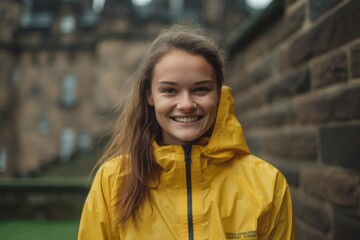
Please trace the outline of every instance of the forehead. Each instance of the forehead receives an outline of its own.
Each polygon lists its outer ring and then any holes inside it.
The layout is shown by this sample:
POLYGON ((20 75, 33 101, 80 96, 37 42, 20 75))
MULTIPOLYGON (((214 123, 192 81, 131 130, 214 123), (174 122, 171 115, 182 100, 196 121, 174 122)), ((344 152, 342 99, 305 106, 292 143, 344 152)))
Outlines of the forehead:
POLYGON ((210 65, 206 58, 200 54, 198 54, 192 53, 182 49, 172 48, 174 49, 171 49, 162 56, 159 59, 156 63, 155 66, 161 62, 177 61, 185 60, 186 62, 191 61, 204 61, 208 64, 210 65))
POLYGON ((160 58, 157 62, 154 67, 153 74, 153 79, 165 75, 174 75, 179 74, 185 76, 190 74, 197 75, 201 76, 201 75, 210 77, 216 81, 213 67, 209 63, 203 56, 195 54, 190 53, 183 50, 175 49, 170 51, 160 58))

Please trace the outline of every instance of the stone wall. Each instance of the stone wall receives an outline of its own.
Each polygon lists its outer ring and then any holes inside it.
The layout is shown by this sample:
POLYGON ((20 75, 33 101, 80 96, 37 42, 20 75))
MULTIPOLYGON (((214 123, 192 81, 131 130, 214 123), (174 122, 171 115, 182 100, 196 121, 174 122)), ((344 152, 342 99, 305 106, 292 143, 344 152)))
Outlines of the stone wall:
POLYGON ((245 130, 246 137, 253 152, 276 166, 283 172, 291 186, 298 235, 300 240, 360 239, 360 184, 360 30, 360 1, 352 0, 286 0, 288 1, 273 1, 280 6, 281 15, 276 12, 269 18, 277 19, 271 23, 264 21, 256 26, 263 31, 240 45, 236 43, 245 37, 239 35, 231 43, 228 48, 231 57, 229 61, 227 84, 231 86, 234 92, 238 116, 245 130))
POLYGON ((17 93, 16 95, 17 90, 18 72, 16 66, 16 58, 14 55, 13 43, 15 38, 15 32, 19 25, 19 21, 22 8, 21 4, 17 2, 3 0, 5 1, 0 1, 0 176, 8 176, 7 172, 13 172, 17 165, 16 158, 17 160, 18 144, 17 130, 16 113, 18 104, 17 93), (14 161, 5 161, 10 158, 14 161))
MULTIPOLYGON (((147 39, 140 37, 135 34, 126 34, 120 31, 128 31, 125 28, 103 32, 99 30, 99 26, 82 26, 79 15, 87 10, 83 8, 77 8, 75 3, 57 2, 61 7, 54 12, 54 19, 51 25, 44 27, 19 25, 21 17, 21 9, 27 7, 14 0, 0 2, 0 35, 0 177, 27 176, 37 175, 44 168, 51 163, 59 160, 65 162, 69 161, 72 156, 86 148, 98 148, 97 141, 110 134, 119 113, 117 107, 126 93, 124 85, 129 79, 147 46, 147 39), (74 16, 79 24, 70 32, 62 32, 60 28, 60 20, 69 15, 74 16)), ((109 26, 115 26, 113 17, 102 16, 102 21, 106 20, 109 26)))

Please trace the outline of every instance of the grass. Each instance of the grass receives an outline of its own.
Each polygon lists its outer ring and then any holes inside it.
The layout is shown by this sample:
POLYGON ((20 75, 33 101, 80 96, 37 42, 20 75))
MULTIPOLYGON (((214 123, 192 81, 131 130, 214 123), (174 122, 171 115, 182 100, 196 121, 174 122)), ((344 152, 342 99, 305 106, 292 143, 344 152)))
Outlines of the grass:
POLYGON ((12 220, 10 221, 6 221, 0 222, 0 240, 72 240, 77 239, 77 235, 79 223, 80 222, 76 220, 62 221, 56 221, 34 220, 12 220))

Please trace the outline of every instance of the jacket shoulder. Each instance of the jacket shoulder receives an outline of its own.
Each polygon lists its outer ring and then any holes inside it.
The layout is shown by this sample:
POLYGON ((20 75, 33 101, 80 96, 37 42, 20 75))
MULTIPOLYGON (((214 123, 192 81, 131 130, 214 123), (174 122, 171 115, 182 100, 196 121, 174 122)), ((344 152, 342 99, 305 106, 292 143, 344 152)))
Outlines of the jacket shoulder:
POLYGON ((231 170, 239 181, 249 189, 258 200, 264 203, 272 201, 276 195, 283 195, 288 187, 287 181, 283 175, 276 167, 262 159, 259 158, 249 153, 248 155, 238 158, 233 162, 231 170))
POLYGON ((238 164, 242 165, 243 167, 251 169, 254 173, 255 174, 265 174, 269 176, 270 177, 276 175, 278 175, 280 172, 275 166, 268 162, 254 155, 250 154, 249 154, 237 160, 238 164))
POLYGON ((117 188, 119 185, 119 181, 123 162, 126 161, 126 157, 120 156, 109 160, 102 164, 97 171, 84 205, 79 228, 78 239, 112 239, 115 232, 113 225, 114 221, 113 211, 114 203, 113 201, 117 194, 117 188))
POLYGON ((93 183, 93 187, 99 186, 103 189, 108 189, 109 193, 115 190, 119 183, 119 182, 122 178, 122 176, 128 173, 125 166, 127 166, 128 158, 126 155, 122 155, 108 160, 100 166, 96 173, 93 183))

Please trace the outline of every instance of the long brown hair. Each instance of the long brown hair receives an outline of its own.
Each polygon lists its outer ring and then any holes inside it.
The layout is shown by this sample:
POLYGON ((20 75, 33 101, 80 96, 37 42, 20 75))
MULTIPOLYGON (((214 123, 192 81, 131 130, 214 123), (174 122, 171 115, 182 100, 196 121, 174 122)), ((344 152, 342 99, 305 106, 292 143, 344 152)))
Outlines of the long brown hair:
POLYGON ((117 226, 124 223, 131 218, 135 221, 139 215, 139 208, 149 193, 150 188, 148 182, 153 182, 158 183, 161 171, 152 154, 152 143, 161 133, 161 129, 157 121, 153 107, 148 104, 146 97, 146 93, 151 87, 152 76, 154 67, 161 57, 173 49, 179 49, 194 54, 203 56, 215 70, 218 89, 220 89, 224 78, 222 58, 220 52, 215 43, 197 30, 182 26, 176 25, 162 31, 150 46, 147 53, 138 69, 135 73, 132 80, 133 83, 131 92, 125 104, 121 115, 109 144, 100 161, 100 164, 114 157, 121 155, 126 155, 130 160, 126 166, 129 173, 125 175, 118 190, 118 198, 116 204, 116 211, 117 226))

